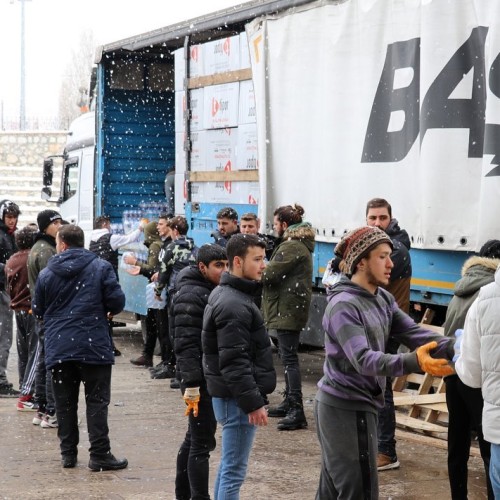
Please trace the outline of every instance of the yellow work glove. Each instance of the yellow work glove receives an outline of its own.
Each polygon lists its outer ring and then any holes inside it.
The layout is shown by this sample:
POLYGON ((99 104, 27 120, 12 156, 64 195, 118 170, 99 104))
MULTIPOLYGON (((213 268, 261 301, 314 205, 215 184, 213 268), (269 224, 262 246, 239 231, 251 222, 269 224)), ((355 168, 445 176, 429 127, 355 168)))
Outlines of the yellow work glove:
POLYGON ((437 341, 433 341, 419 347, 416 351, 417 360, 421 369, 428 374, 435 376, 447 376, 453 374, 454 372, 453 368, 449 365, 447 360, 443 358, 434 359, 428 352, 434 349, 438 346, 437 341))
POLYGON ((186 388, 184 392, 183 398, 187 406, 185 412, 185 416, 188 416, 192 409, 193 413, 193 416, 196 417, 198 416, 198 404, 200 400, 200 392, 199 387, 192 387, 190 388, 186 388))

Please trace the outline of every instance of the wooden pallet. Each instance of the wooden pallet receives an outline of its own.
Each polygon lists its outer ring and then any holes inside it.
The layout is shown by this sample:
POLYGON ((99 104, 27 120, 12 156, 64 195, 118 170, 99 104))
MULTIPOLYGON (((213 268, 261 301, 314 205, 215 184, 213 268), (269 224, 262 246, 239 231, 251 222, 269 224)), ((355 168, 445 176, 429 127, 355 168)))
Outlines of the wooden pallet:
POLYGON ((440 377, 436 377, 426 374, 411 374, 399 377, 393 381, 394 401, 396 409, 396 422, 399 426, 439 438, 446 439, 448 415, 445 392, 445 381, 440 377))
MULTIPOLYGON (((396 409, 396 424, 402 427, 441 439, 446 439, 447 432, 448 412, 446 404, 445 383, 442 377, 435 377, 428 374, 419 374, 415 373, 395 378, 393 382, 394 402, 396 409)), ((422 326, 442 335, 444 329, 429 324, 433 316, 433 310, 427 309, 421 322, 422 326)))

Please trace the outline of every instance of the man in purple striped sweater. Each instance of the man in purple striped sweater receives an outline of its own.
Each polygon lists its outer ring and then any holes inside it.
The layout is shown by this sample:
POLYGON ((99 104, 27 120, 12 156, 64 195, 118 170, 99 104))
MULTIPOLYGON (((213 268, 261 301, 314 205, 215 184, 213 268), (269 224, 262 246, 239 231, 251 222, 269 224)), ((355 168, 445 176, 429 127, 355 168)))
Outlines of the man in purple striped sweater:
POLYGON ((315 408, 318 436, 322 451, 322 468, 316 500, 349 499, 378 499, 377 452, 377 413, 384 404, 386 378, 422 370, 433 375, 442 376, 454 373, 447 361, 453 358, 453 340, 434 333, 419 326, 398 307, 393 296, 381 287, 388 284, 393 264, 391 260, 392 242, 388 235, 379 228, 366 226, 347 233, 335 248, 335 254, 341 258, 342 279, 329 290, 328 302, 323 321, 325 332, 325 353, 324 374, 318 385, 315 408), (414 352, 386 355, 386 346, 390 336, 414 352), (431 358, 430 351, 436 356, 431 358))

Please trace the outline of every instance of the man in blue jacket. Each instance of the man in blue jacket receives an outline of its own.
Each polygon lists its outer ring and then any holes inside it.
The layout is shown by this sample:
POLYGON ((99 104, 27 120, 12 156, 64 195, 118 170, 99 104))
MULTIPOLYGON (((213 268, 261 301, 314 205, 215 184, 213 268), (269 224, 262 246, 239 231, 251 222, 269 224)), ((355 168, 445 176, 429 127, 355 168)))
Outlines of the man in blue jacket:
POLYGON ((90 445, 90 455, 89 468, 94 471, 124 469, 128 464, 127 459, 117 459, 111 454, 107 419, 110 400, 111 372, 114 361, 113 349, 108 324, 108 315, 116 315, 124 308, 125 297, 119 285, 112 265, 84 248, 84 232, 77 226, 70 224, 60 227, 56 237, 57 254, 50 259, 45 269, 40 272, 36 285, 32 308, 36 317, 44 321, 45 333, 45 365, 52 373, 55 400, 59 423, 58 430, 63 468, 76 467, 79 436, 77 412, 80 382, 84 383, 87 422, 90 445))

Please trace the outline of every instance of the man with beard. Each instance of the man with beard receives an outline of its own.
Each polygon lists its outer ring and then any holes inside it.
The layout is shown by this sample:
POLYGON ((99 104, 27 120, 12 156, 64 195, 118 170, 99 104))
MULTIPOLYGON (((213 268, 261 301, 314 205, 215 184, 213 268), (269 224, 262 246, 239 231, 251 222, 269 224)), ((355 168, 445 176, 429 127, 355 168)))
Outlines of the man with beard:
POLYGON ((298 204, 279 207, 274 213, 274 229, 281 241, 273 253, 270 261, 263 274, 263 310, 265 322, 271 336, 278 339, 279 355, 284 367, 286 387, 284 401, 279 405, 268 409, 269 417, 283 417, 278 423, 278 430, 293 430, 306 428, 308 424, 303 410, 302 387, 298 353, 300 333, 307 323, 312 292, 312 276, 313 270, 312 257, 315 241, 315 232, 309 223, 303 221, 304 209, 298 204))
MULTIPOLYGON (((382 286, 393 295, 400 309, 409 315, 410 303, 410 283, 412 271, 410 252, 410 240, 406 231, 400 228, 397 219, 392 217, 392 207, 385 199, 375 198, 367 202, 366 211, 366 222, 368 226, 376 227, 384 231, 391 239, 393 247, 391 258, 393 265, 389 283, 382 286)), ((388 378, 384 397, 385 405, 379 412, 378 431, 379 449, 377 461, 379 471, 399 468, 400 464, 397 457, 395 436, 396 422, 392 385, 392 380, 388 378)), ((399 345, 393 340, 388 343, 387 352, 393 354, 397 353, 399 345)))

